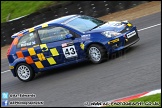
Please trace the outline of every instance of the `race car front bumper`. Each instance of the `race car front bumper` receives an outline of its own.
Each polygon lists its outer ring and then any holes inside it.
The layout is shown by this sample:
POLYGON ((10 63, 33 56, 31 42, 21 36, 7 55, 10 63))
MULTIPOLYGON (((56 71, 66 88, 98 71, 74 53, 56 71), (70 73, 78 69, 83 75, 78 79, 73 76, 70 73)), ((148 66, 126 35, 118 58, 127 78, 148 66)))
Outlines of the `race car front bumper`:
POLYGON ((123 35, 119 37, 116 37, 116 39, 112 40, 115 42, 113 43, 108 42, 109 47, 110 45, 109 49, 110 47, 109 53, 111 53, 121 50, 134 44, 140 40, 139 35, 138 37, 138 33, 135 27, 134 26, 131 30, 125 33, 123 33, 123 35), (119 38, 119 41, 116 42, 115 40, 117 40, 119 38))

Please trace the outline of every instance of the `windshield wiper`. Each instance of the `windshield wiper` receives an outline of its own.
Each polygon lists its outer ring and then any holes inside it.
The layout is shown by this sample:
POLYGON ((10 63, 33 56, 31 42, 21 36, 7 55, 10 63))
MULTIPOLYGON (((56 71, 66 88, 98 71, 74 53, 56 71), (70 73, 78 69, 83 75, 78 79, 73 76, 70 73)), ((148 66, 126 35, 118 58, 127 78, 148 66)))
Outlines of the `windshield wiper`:
POLYGON ((90 31, 106 23, 102 23, 98 25, 87 31, 90 31))

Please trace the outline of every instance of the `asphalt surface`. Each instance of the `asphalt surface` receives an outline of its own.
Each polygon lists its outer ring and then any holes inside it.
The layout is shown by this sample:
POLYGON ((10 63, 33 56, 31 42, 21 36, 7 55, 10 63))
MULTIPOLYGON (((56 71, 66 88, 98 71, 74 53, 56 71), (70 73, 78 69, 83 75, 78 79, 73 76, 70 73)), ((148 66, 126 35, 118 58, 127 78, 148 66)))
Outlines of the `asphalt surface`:
MULTIPOLYGON (((31 101, 44 101, 44 106, 51 107, 51 106, 55 107, 57 106, 61 107, 66 106, 80 106, 78 107, 84 106, 84 102, 88 101, 91 102, 96 101, 100 101, 104 102, 110 100, 134 94, 161 88, 161 26, 155 26, 157 27, 150 28, 146 30, 139 31, 140 41, 127 50, 125 54, 121 56, 114 58, 114 57, 107 61, 101 64, 95 65, 88 62, 84 62, 77 64, 72 65, 67 67, 61 68, 38 74, 34 80, 27 83, 21 82, 17 78, 12 76, 11 72, 1 73, 1 92, 6 92, 18 94, 21 93, 31 94, 32 93, 36 94, 36 98, 24 98, 20 99, 16 98, 9 98, 9 101, 14 100, 14 101, 18 100, 31 101)), ((134 25, 136 25, 138 29, 140 29, 157 24, 161 23, 161 13, 158 13, 147 16, 131 21, 134 25)), ((8 70, 8 64, 6 59, 1 60, 1 72, 8 70)))

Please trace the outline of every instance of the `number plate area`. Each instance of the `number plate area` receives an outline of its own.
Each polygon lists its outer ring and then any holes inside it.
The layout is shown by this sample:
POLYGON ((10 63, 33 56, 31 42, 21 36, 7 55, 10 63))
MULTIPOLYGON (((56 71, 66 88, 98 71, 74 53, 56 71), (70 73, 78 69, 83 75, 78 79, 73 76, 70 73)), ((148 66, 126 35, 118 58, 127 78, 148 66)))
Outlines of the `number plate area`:
POLYGON ((132 36, 136 35, 136 31, 135 30, 127 34, 127 38, 131 38, 132 36))
POLYGON ((64 52, 65 58, 69 59, 67 58, 70 58, 77 57, 77 53, 74 45, 73 45, 71 46, 70 46, 62 48, 63 50, 63 54, 64 52))

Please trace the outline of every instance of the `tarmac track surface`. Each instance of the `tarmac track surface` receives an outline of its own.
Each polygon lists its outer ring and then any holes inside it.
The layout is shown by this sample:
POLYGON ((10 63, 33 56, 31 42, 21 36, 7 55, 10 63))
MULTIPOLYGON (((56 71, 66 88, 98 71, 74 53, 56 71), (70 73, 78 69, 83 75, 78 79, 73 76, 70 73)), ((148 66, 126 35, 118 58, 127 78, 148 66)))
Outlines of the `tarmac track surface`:
MULTIPOLYGON (((161 25, 155 27, 140 31, 139 30, 140 41, 135 44, 127 50, 125 54, 116 58, 112 58, 109 60, 101 64, 95 65, 88 62, 84 62, 77 64, 72 65, 67 67, 61 68, 38 74, 33 81, 26 83, 20 81, 16 78, 12 76, 11 72, 1 73, 1 92, 6 92, 18 94, 21 93, 31 94, 32 93, 36 94, 36 98, 21 98, 23 99, 15 98, 9 98, 9 101, 14 100, 14 101, 18 100, 29 101, 44 101, 44 106, 50 107, 51 106, 80 106, 78 107, 84 106, 84 102, 88 101, 90 102, 97 101, 101 101, 103 102, 114 99, 142 92, 161 88, 161 29, 161 25)), ((138 30, 147 27, 161 23, 161 13, 158 13, 147 16, 131 21, 134 25, 136 25, 138 30)), ((1 72, 8 70, 8 63, 6 58, 1 61, 1 72)))

